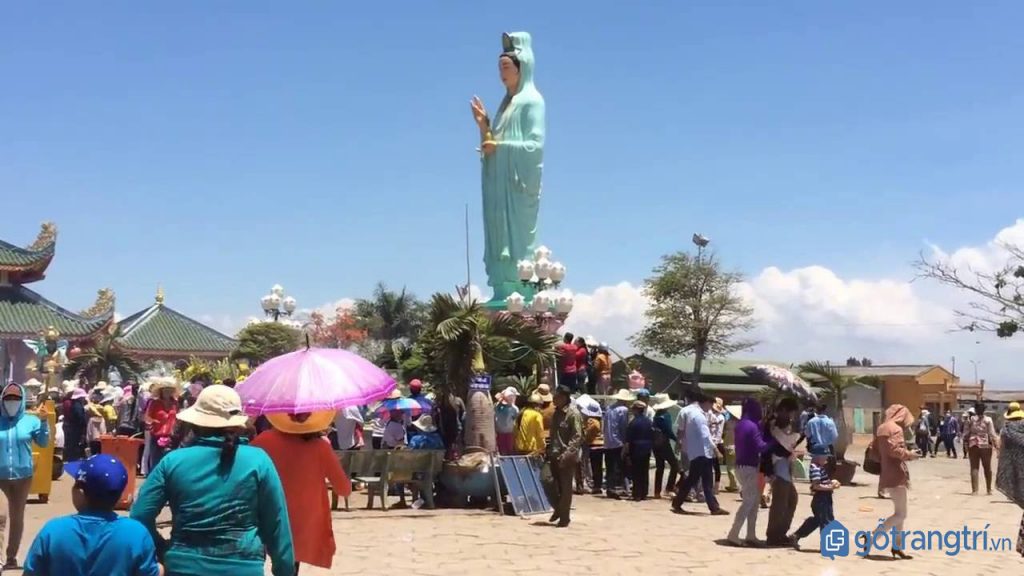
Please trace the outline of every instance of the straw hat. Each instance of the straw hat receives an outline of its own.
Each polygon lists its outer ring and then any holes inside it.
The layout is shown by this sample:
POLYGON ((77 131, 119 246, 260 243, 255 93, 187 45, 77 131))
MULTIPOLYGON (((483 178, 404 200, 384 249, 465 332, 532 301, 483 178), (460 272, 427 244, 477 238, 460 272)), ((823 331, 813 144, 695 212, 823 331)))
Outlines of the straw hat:
POLYGON ((542 404, 543 400, 541 396, 537 393, 533 393, 528 397, 527 402, 529 404, 538 406, 542 404))
POLYGON ((288 434, 308 434, 320 432, 329 428, 336 416, 337 412, 329 410, 323 411, 312 412, 306 420, 301 422, 292 419, 289 414, 266 414, 267 419, 273 427, 281 432, 288 434))
POLYGON ((648 407, 646 403, 642 401, 639 400, 632 402, 631 409, 636 410, 641 410, 645 411, 648 407))
POLYGON ((429 433, 437 431, 437 427, 435 426, 431 415, 423 415, 413 422, 413 425, 422 432, 429 433))
POLYGON ((636 399, 633 394, 630 390, 624 388, 620 388, 615 395, 611 397, 614 401, 630 402, 636 399))
POLYGON ((92 389, 92 391, 97 392, 101 392, 107 389, 108 387, 108 383, 104 381, 99 381, 92 389))
POLYGON ((665 410, 678 405, 677 402, 673 400, 666 394, 656 394, 652 399, 652 409, 656 411, 665 410))
POLYGON ((536 392, 540 397, 542 403, 547 402, 552 402, 553 398, 549 384, 541 384, 537 387, 536 392))
POLYGON ((173 377, 158 377, 150 380, 149 383, 149 390, 152 395, 156 395, 161 389, 173 389, 177 390, 179 386, 178 381, 173 377))
POLYGON ((1021 410, 1020 403, 1016 402, 1012 402, 1007 406, 1007 411, 1005 417, 1006 420, 1020 420, 1024 419, 1024 410, 1021 410))
POLYGON ((189 408, 177 414, 177 419, 183 422, 206 428, 232 428, 244 426, 249 418, 243 413, 241 400, 237 392, 232 388, 222 385, 212 385, 203 389, 196 399, 195 404, 189 408))

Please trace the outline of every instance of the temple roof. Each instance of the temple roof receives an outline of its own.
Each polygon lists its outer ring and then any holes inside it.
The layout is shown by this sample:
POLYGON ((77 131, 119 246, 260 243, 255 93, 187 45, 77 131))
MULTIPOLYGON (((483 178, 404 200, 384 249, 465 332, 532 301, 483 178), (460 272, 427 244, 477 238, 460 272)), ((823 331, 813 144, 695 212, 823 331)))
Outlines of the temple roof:
POLYGON ((211 357, 221 358, 227 356, 238 345, 236 340, 166 306, 161 292, 152 306, 123 319, 118 323, 122 334, 118 341, 118 345, 125 349, 142 356, 172 356, 184 359, 190 356, 211 357))
POLYGON ((114 293, 108 289, 100 290, 95 304, 88 310, 81 313, 72 312, 48 300, 34 291, 19 285, 0 286, 0 337, 11 338, 35 338, 44 330, 52 326, 57 330, 61 338, 80 338, 92 336, 107 326, 113 320, 114 306, 114 293))
POLYGON ((53 257, 55 252, 57 230, 55 225, 51 223, 44 223, 35 241, 29 246, 25 248, 19 247, 4 241, 0 240, 0 270, 6 277, 7 282, 14 284, 22 284, 41 280, 45 275, 46 269, 53 257))

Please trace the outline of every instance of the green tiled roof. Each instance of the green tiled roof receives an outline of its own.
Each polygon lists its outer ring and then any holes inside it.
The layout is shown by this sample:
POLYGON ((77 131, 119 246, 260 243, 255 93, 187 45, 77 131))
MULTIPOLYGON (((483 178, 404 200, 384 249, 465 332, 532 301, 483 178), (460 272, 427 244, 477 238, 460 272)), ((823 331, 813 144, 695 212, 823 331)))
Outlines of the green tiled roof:
POLYGON ((29 267, 51 258, 54 254, 55 244, 50 244, 37 251, 25 249, 0 240, 0 266, 9 267, 29 267))
POLYGON ((113 312, 112 308, 97 317, 89 318, 65 309, 21 285, 0 286, 0 337, 12 337, 29 338, 36 337, 40 331, 52 326, 57 329, 62 338, 84 337, 94 334, 102 328, 112 319, 113 312))
MULTIPOLYGON (((745 366, 761 364, 770 364, 788 368, 790 365, 774 361, 769 361, 754 359, 727 358, 725 359, 705 359, 702 365, 702 374, 726 377, 734 377, 747 378, 747 375, 740 369, 745 366)), ((692 374, 694 361, 693 356, 668 358, 667 357, 647 356, 647 360, 659 363, 686 374, 692 374)))
POLYGON ((191 355, 217 355, 226 356, 236 347, 237 341, 166 306, 158 303, 119 322, 122 333, 119 344, 126 349, 137 352, 179 354, 183 357, 191 355))

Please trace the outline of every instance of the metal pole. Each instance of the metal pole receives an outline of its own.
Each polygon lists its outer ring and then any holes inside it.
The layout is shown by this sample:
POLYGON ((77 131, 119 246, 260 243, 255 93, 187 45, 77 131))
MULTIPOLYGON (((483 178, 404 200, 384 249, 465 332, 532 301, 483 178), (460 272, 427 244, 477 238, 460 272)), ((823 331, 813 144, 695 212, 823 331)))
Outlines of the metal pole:
POLYGON ((471 282, 470 248, 469 225, 469 207, 467 202, 465 205, 465 242, 466 264, 466 284, 467 298, 471 282))

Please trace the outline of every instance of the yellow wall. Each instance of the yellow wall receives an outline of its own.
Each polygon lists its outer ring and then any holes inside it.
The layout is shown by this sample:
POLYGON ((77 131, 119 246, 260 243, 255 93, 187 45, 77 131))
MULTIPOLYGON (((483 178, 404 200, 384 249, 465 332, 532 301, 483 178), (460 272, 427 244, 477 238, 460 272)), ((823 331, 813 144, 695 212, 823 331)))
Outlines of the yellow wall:
POLYGON ((901 404, 909 408, 912 412, 916 412, 923 399, 922 393, 913 376, 887 376, 883 378, 883 405, 887 407, 894 404, 901 404))
POLYGON ((916 414, 921 407, 928 402, 938 402, 942 398, 944 406, 940 410, 948 408, 956 399, 949 391, 950 387, 959 384, 959 379, 940 367, 935 367, 918 376, 889 376, 883 377, 884 386, 883 391, 883 404, 887 407, 893 404, 902 404, 916 414))

